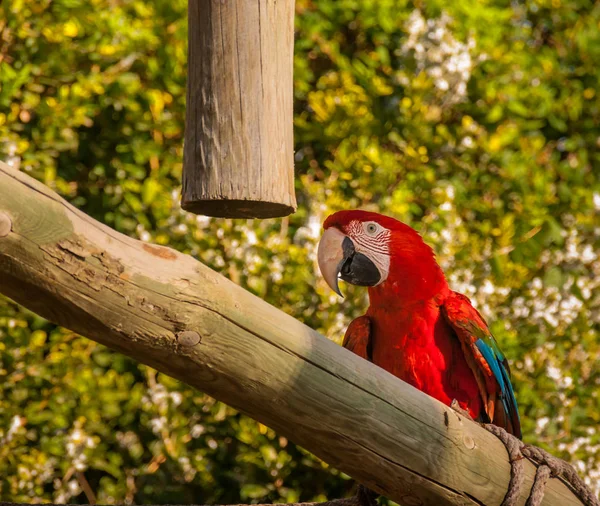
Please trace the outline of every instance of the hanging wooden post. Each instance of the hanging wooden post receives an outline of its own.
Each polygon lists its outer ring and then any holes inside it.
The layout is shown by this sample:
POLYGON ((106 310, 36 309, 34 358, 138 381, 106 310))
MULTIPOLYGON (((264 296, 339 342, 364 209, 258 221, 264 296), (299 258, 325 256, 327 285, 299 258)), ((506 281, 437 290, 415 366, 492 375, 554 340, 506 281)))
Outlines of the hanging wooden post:
POLYGON ((189 212, 218 217, 245 218, 285 217, 296 210, 293 162, 293 81, 294 0, 189 0, 189 30, 187 108, 183 178, 182 207, 189 212))

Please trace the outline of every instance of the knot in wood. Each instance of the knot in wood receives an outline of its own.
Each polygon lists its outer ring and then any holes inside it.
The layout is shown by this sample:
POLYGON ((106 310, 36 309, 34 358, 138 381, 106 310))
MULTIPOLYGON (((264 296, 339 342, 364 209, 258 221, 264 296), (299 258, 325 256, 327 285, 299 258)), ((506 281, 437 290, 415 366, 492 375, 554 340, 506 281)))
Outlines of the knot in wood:
POLYGON ((177 339, 178 343, 185 347, 191 347, 196 345, 201 342, 201 337, 199 333, 195 331, 191 331, 183 331, 177 334, 177 339))
POLYGON ((463 438, 463 442, 467 449, 472 449, 475 447, 475 443, 472 437, 468 435, 465 435, 463 438))
POLYGON ((11 219, 6 213, 0 212, 0 238, 2 238, 6 236, 11 232, 12 226, 12 221, 11 219))

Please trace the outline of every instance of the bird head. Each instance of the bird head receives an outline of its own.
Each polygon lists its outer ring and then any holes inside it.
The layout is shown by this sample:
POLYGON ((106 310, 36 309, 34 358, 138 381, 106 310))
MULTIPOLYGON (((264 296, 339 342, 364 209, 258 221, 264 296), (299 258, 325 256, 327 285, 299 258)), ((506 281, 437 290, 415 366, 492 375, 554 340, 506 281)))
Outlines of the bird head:
POLYGON ((419 234, 409 226, 393 218, 376 213, 359 210, 338 211, 324 221, 324 232, 318 246, 318 264, 324 278, 330 287, 341 296, 338 279, 355 285, 369 287, 372 295, 376 292, 389 295, 402 295, 422 298, 438 289, 440 283, 445 286, 445 278, 434 257, 433 251, 424 242, 419 234))

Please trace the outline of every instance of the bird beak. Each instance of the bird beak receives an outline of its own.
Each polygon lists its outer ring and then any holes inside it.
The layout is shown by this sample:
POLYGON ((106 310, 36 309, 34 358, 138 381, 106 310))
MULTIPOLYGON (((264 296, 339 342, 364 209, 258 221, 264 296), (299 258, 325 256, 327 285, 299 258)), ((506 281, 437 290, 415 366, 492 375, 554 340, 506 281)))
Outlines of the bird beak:
POLYGON ((344 262, 344 256, 342 246, 343 241, 346 237, 343 233, 336 228, 328 228, 324 233, 318 245, 318 264, 322 274, 329 287, 339 295, 343 297, 338 284, 338 277, 342 266, 344 262))
POLYGON ((358 286, 376 286, 381 279, 381 275, 375 264, 365 255, 356 251, 354 244, 351 239, 336 228, 331 227, 324 232, 318 247, 318 264, 325 281, 338 295, 343 296, 339 288, 338 281, 339 276, 345 281, 358 286))

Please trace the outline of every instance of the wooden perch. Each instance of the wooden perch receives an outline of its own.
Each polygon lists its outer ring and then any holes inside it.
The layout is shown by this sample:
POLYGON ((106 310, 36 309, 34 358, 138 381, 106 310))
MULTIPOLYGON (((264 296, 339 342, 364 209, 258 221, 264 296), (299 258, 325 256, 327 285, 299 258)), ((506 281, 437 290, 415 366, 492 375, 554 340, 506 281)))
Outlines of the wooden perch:
MULTIPOLYGON (((128 355, 215 397, 265 424, 367 486, 403 505, 500 505, 507 489, 510 470, 506 449, 496 437, 378 367, 352 354, 186 255, 129 238, 88 217, 40 183, 0 162, 0 292, 52 321, 128 355)), ((561 480, 550 479, 543 505, 564 506, 581 504, 561 480)), ((536 469, 527 461, 526 482, 520 504, 524 504, 536 469)))
POLYGON ((213 216, 236 218, 262 218, 286 216, 295 211, 293 140, 293 81, 294 0, 189 0, 189 32, 187 102, 182 201, 182 207, 191 212, 213 216))

